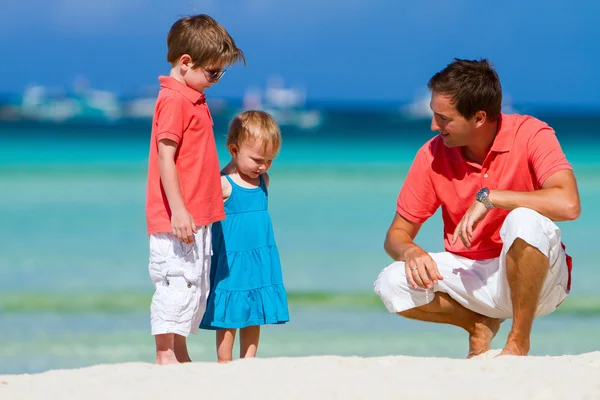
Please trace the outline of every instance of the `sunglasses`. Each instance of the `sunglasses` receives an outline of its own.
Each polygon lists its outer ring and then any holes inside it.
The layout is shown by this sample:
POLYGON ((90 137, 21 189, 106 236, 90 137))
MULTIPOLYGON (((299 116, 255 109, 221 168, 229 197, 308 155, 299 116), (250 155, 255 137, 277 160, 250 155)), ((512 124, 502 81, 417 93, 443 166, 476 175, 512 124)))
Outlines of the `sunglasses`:
POLYGON ((219 81, 225 73, 227 71, 226 69, 218 70, 209 70, 203 67, 200 67, 208 74, 208 78, 207 78, 210 83, 214 83, 219 81))

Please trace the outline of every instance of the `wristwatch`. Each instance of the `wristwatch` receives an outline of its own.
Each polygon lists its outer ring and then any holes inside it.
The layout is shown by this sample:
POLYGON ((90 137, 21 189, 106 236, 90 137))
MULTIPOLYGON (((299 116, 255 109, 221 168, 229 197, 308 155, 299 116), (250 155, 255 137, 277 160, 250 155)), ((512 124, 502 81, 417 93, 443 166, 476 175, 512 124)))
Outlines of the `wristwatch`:
POLYGON ((486 209, 490 210, 494 208, 494 206, 490 200, 489 199, 489 195, 490 191, 489 188, 485 187, 481 189, 480 189, 476 195, 476 200, 482 203, 486 208, 486 209))

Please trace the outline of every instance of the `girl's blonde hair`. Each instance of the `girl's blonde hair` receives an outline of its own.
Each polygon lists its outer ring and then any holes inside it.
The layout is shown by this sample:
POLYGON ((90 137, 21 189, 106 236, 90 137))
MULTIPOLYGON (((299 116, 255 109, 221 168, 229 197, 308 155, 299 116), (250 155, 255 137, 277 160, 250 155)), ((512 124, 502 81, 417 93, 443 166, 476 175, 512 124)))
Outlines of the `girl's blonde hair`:
POLYGON ((257 140, 262 140, 263 150, 265 150, 270 146, 277 155, 281 145, 282 139, 279 127, 272 116, 264 111, 256 110, 251 110, 240 113, 231 121, 226 141, 226 146, 235 145, 239 146, 244 143, 251 143, 257 140))

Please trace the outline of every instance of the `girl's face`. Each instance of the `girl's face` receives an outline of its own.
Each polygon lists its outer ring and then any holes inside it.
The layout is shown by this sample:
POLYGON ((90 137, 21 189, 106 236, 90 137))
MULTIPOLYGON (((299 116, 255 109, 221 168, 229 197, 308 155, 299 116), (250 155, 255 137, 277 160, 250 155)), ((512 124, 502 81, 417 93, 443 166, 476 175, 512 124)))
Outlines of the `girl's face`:
POLYGON ((245 142, 240 145, 232 144, 229 149, 239 172, 244 175, 253 179, 266 172, 270 169, 272 162, 276 156, 276 151, 271 144, 270 144, 265 147, 262 140, 255 140, 253 141, 245 142))

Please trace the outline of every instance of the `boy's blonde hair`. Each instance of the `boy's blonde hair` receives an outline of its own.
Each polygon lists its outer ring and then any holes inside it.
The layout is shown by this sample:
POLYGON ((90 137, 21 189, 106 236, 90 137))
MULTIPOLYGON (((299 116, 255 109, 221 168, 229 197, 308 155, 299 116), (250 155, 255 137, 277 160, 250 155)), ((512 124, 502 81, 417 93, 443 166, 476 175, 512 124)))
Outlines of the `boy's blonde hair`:
POLYGON ((208 67, 221 64, 232 65, 240 61, 246 62, 242 50, 237 47, 234 41, 227 31, 219 23, 209 16, 204 14, 201 14, 182 18, 173 24, 167 36, 167 44, 168 48, 167 57, 167 61, 173 65, 177 62, 182 55, 187 54, 190 56, 194 64, 194 68, 199 67, 208 67))
POLYGON ((282 139, 279 127, 272 116, 266 112, 258 110, 250 110, 239 114, 230 122, 226 143, 227 147, 234 145, 239 146, 244 143, 252 143, 257 139, 262 141, 263 149, 265 152, 270 145, 277 155, 281 145, 282 139))

